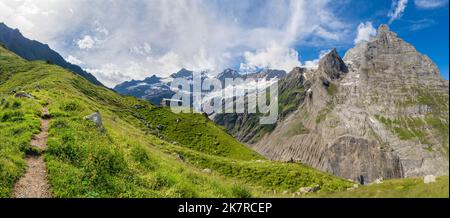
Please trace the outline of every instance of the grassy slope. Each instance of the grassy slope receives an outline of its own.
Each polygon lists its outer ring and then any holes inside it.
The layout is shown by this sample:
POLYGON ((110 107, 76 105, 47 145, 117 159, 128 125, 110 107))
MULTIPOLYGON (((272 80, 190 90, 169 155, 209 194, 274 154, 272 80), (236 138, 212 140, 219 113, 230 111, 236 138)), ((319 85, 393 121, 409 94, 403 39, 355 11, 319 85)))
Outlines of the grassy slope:
POLYGON ((432 197, 447 198, 449 197, 449 179, 448 175, 443 177, 439 177, 435 183, 424 184, 422 178, 398 179, 384 181, 382 184, 377 184, 366 186, 361 187, 350 191, 331 193, 323 193, 311 195, 310 197, 320 197, 343 198, 369 198, 367 197, 376 198, 406 198, 410 197, 417 198, 428 198, 432 197))
POLYGON ((345 190, 352 183, 301 165, 270 162, 259 162, 260 156, 236 141, 211 122, 199 114, 174 114, 165 109, 157 108, 146 102, 129 97, 123 97, 107 89, 93 85, 84 79, 58 67, 41 62, 27 62, 0 47, 0 95, 7 98, 8 106, 1 105, 0 117, 8 118, 0 121, 1 130, 0 153, 0 196, 8 196, 14 183, 25 170, 24 157, 25 153, 30 150, 28 143, 32 135, 39 131, 39 109, 44 106, 48 107, 52 117, 49 134, 48 149, 45 156, 54 196, 59 197, 226 197, 273 196, 274 190, 279 191, 288 190, 293 192, 303 186, 319 184, 323 187, 323 191, 345 190), (103 119, 105 131, 99 130, 83 117, 99 110, 103 119), (12 90, 29 92, 37 99, 13 99, 12 90), (17 112, 18 119, 5 114, 17 112), (212 168, 212 173, 201 172, 205 168, 212 168), (182 161, 176 157, 181 153, 186 159, 182 161), (20 104, 20 107, 11 107, 15 104, 20 104))
POLYGON ((39 120, 39 105, 31 100, 26 100, 23 102, 10 98, 2 105, 0 105, 0 185, 0 197, 4 197, 8 196, 11 187, 18 178, 24 173, 25 163, 23 159, 23 154, 31 151, 29 143, 33 135, 39 132, 40 123, 39 120))

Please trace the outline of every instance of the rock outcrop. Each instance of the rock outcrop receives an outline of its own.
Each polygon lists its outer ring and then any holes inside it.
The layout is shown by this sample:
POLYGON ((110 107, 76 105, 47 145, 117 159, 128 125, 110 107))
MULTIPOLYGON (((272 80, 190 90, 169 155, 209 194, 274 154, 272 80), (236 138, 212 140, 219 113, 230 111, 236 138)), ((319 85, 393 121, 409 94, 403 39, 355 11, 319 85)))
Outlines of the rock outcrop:
POLYGON ((92 114, 85 117, 85 119, 92 121, 97 127, 97 128, 102 129, 104 129, 102 120, 101 116, 99 112, 96 112, 92 114))

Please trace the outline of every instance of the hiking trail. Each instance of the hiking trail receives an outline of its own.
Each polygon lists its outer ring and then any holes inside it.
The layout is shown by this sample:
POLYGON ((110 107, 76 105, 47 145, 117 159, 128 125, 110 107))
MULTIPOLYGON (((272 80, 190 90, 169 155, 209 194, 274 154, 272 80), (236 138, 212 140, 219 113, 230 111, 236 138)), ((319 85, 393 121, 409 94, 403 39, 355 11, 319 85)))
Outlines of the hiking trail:
MULTIPOLYGON (((36 154, 27 155, 26 159, 27 167, 26 173, 19 180, 14 187, 12 196, 15 198, 51 198, 51 189, 50 185, 48 181, 48 176, 46 167, 42 153, 36 154)), ((31 145, 40 149, 44 151, 47 147, 47 143, 49 123, 50 116, 47 108, 42 108, 41 128, 41 132, 33 137, 30 143, 31 145)))

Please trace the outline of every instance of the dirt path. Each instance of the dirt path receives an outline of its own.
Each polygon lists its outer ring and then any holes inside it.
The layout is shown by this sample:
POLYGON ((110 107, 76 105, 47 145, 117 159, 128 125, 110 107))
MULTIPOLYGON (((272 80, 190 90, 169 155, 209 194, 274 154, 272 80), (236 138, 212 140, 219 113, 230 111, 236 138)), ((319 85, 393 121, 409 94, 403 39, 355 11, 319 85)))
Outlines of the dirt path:
MULTIPOLYGON (((26 173, 23 176, 15 185, 13 192, 13 197, 18 198, 52 198, 49 183, 48 183, 46 166, 42 155, 30 155, 26 157, 27 169, 26 173)), ((49 121, 49 116, 48 109, 44 108, 42 111, 43 117, 41 120, 41 132, 37 135, 33 137, 30 144, 33 146, 38 147, 42 149, 46 148, 47 144, 49 121)))

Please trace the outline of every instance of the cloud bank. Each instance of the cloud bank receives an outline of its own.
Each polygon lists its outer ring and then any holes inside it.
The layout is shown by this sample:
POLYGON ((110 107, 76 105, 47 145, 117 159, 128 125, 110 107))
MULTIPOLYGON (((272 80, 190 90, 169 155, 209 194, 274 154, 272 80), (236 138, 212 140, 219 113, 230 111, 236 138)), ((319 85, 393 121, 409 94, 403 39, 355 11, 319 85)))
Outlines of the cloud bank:
POLYGON ((53 0, 0 0, 0 20, 13 27, 20 29, 25 36, 49 44, 72 62, 81 63, 105 84, 111 86, 129 79, 141 79, 154 74, 162 77, 167 76, 183 68, 200 71, 205 70, 217 73, 226 68, 231 67, 249 70, 266 67, 282 69, 289 71, 292 67, 300 65, 299 54, 294 48, 307 40, 317 42, 330 42, 341 40, 348 27, 334 13, 331 0, 310 1, 306 0, 250 0, 246 1, 234 0, 153 0, 149 1, 105 0, 90 1, 76 0, 57 1, 53 0))
POLYGON ((244 63, 241 64, 240 69, 242 71, 255 71, 259 69, 264 69, 264 68, 284 70, 284 71, 289 72, 295 67, 300 66, 299 55, 297 51, 291 48, 283 47, 274 42, 268 48, 262 49, 255 52, 244 52, 244 63))

